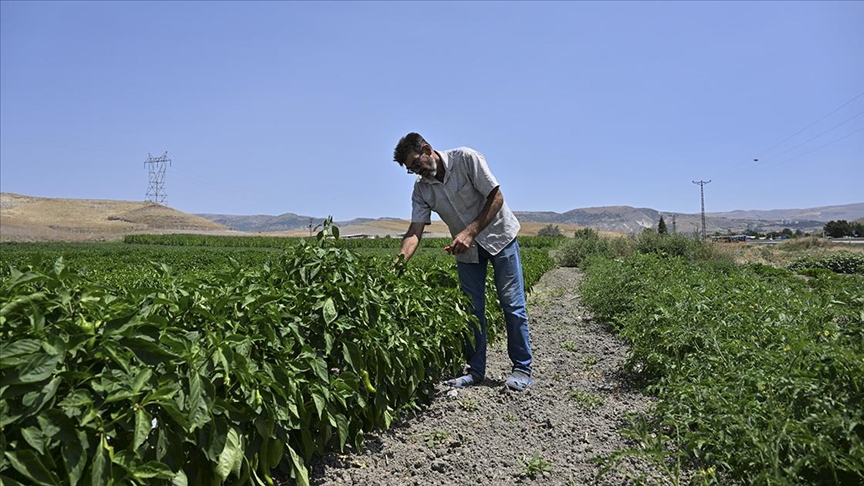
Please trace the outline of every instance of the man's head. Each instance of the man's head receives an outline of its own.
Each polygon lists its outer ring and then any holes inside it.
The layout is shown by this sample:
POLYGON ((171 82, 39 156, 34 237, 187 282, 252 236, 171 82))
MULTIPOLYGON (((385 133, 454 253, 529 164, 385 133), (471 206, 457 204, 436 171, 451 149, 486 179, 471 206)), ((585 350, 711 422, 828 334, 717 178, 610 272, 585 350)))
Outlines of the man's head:
POLYGON ((415 132, 411 132, 400 139, 394 151, 394 155, 393 160, 407 169, 409 173, 413 173, 428 177, 435 177, 437 170, 437 161, 433 154, 432 146, 419 134, 415 132))

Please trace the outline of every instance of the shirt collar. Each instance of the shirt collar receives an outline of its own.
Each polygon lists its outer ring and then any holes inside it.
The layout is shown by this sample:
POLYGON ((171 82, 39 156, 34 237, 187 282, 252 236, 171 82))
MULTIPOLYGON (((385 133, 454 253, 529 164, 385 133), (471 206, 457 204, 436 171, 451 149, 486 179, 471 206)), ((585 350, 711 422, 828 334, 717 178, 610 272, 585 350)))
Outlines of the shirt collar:
MULTIPOLYGON (((446 183, 450 176, 450 165, 449 154, 445 151, 435 151, 440 157, 445 170, 444 182, 446 183)), ((428 184, 435 184, 440 182, 434 177, 430 177, 418 176, 418 182, 424 182, 428 184)))

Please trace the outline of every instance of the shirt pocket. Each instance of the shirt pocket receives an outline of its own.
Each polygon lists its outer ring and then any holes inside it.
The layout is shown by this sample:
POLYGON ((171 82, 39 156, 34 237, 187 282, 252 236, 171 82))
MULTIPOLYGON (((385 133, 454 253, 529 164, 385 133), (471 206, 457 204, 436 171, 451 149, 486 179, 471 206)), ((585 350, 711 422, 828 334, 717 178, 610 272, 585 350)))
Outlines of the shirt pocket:
POLYGON ((454 204, 460 213, 471 213, 472 218, 475 212, 478 212, 483 201, 483 198, 481 194, 473 185, 470 181, 468 181, 455 190, 454 204))

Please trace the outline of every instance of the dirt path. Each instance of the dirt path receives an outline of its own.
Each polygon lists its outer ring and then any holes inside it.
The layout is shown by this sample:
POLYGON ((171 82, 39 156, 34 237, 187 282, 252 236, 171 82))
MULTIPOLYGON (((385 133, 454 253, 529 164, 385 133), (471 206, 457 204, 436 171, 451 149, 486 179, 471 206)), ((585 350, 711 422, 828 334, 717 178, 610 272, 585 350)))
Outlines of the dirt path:
MULTIPOLYGON (((597 481, 598 466, 591 458, 626 446, 626 441, 618 433, 626 413, 647 409, 650 401, 637 392, 629 391, 616 379, 616 371, 626 357, 626 348, 600 324, 592 321, 581 305, 575 291, 580 275, 576 269, 558 268, 546 274, 529 296, 529 315, 534 359, 533 374, 537 382, 525 393, 511 392, 502 386, 511 369, 503 341, 490 347, 487 378, 483 385, 456 391, 440 385, 430 406, 420 414, 396 424, 387 432, 367 435, 364 453, 328 456, 313 466, 310 476, 312 484, 412 485, 539 484, 621 484, 625 482, 621 475, 607 475, 597 481)), ((644 468, 631 462, 624 466, 635 472, 644 468)))

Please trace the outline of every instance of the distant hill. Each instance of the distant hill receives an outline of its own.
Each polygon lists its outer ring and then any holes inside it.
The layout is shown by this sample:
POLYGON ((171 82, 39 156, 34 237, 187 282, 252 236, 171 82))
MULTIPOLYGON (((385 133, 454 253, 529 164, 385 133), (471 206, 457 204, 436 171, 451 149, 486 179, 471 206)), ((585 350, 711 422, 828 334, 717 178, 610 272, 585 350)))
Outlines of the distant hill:
POLYGON ((842 220, 853 221, 864 216, 864 203, 851 204, 834 206, 827 206, 803 209, 746 210, 738 210, 730 212, 706 213, 706 215, 714 217, 724 217, 732 219, 782 221, 805 220, 825 222, 842 220))
POLYGON ((126 234, 145 233, 192 232, 230 232, 227 227, 203 218, 172 209, 166 206, 148 202, 133 201, 49 198, 33 197, 10 193, 0 193, 0 241, 47 241, 51 240, 74 241, 109 240, 121 239, 126 234))
MULTIPOLYGON (((681 232, 697 232, 701 226, 701 214, 688 214, 664 212, 649 208, 637 208, 626 206, 605 206, 601 207, 580 208, 561 213, 546 211, 515 211, 520 223, 542 223, 572 227, 591 227, 599 230, 628 233, 635 233, 649 227, 656 227, 661 214, 670 230, 681 232)), ((725 213, 706 213, 707 232, 743 231, 750 228, 762 231, 777 231, 787 228, 809 232, 820 231, 827 221, 844 219, 850 221, 864 217, 864 203, 801 209, 788 209, 737 211, 725 213)), ((323 218, 284 213, 278 216, 247 216, 204 214, 197 215, 239 231, 269 232, 274 231, 297 231, 308 229, 311 219, 316 226, 323 218)), ((353 220, 336 222, 337 227, 366 225, 392 220, 392 218, 361 218, 353 220)))
POLYGON ((292 213, 285 213, 277 216, 265 215, 252 215, 246 216, 219 214, 209 214, 205 213, 195 215, 238 231, 255 232, 265 232, 290 231, 308 228, 311 220, 313 227, 321 222, 324 218, 319 218, 307 216, 303 216, 292 213))
MULTIPOLYGON (((310 234, 310 221, 314 229, 324 218, 286 213, 277 216, 263 215, 187 214, 163 205, 140 201, 44 198, 0 192, 0 241, 44 241, 49 240, 82 241, 122 239, 123 235, 137 233, 200 233, 246 235, 265 233, 286 236, 304 236, 310 234)), ((639 233, 642 229, 657 226, 661 213, 669 230, 681 233, 696 233, 701 226, 701 215, 664 212, 649 208, 637 208, 626 206, 606 206, 574 209, 563 213, 544 211, 517 211, 516 215, 522 225, 521 235, 534 235, 547 224, 556 225, 564 234, 571 235, 576 229, 587 227, 618 233, 639 233)), ((832 220, 864 221, 864 203, 800 209, 742 210, 723 213, 706 213, 707 232, 739 232, 750 229, 766 232, 788 228, 812 233, 821 231, 825 223, 832 220)), ((383 236, 400 237, 410 222, 393 218, 359 218, 355 220, 334 222, 346 236, 383 236)), ((445 236, 450 233, 442 222, 437 221, 425 230, 432 236, 445 236)))

